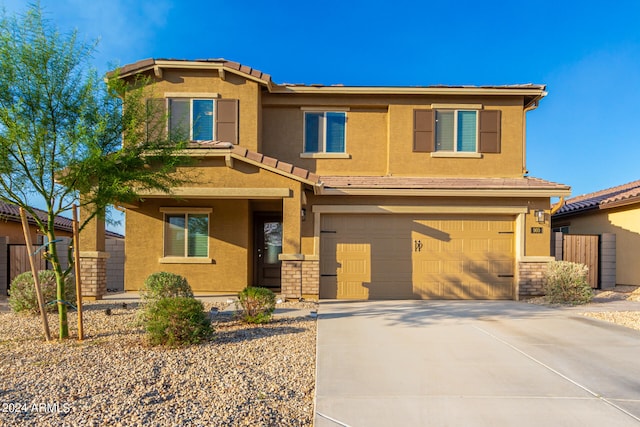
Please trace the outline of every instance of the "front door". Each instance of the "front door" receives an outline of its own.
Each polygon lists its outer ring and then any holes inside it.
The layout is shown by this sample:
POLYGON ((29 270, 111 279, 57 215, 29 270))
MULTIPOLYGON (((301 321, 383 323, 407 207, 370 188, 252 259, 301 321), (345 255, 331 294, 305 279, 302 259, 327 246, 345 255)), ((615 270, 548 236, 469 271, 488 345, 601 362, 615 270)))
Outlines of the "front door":
POLYGON ((256 213, 254 217, 255 253, 255 268, 254 277, 256 286, 266 287, 279 292, 281 283, 281 261, 277 258, 282 252, 282 214, 272 214, 256 213))

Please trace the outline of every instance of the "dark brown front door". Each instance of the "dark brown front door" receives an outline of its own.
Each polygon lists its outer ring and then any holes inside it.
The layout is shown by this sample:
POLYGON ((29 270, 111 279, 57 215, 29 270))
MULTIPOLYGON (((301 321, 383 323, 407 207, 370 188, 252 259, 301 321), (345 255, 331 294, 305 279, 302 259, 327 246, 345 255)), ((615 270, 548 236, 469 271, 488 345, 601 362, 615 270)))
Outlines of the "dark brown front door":
POLYGON ((282 251, 282 216, 279 214, 270 214, 256 213, 254 217, 255 253, 255 285, 279 290, 281 283, 281 261, 277 258, 282 251))

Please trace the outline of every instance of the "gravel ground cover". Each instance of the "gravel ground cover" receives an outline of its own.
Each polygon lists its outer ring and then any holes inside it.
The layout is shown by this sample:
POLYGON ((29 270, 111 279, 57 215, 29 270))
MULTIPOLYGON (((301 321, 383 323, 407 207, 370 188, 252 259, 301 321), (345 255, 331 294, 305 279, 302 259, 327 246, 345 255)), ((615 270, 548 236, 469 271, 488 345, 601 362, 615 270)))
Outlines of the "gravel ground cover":
MULTIPOLYGON (((0 425, 24 426, 126 426, 131 425, 178 426, 303 426, 312 424, 315 380, 315 355, 316 323, 311 317, 277 318, 271 324, 256 326, 243 324, 225 312, 213 316, 214 340, 201 345, 175 349, 146 346, 143 330, 137 321, 138 304, 108 304, 97 302, 85 304, 84 327, 86 339, 82 342, 72 339, 62 342, 45 343, 39 318, 6 312, 0 313, 0 425)), ((70 334, 76 338, 76 313, 69 313, 70 334)), ((57 318, 54 313, 49 317, 52 336, 57 336, 57 318)), ((225 304, 204 303, 207 310, 215 306, 222 310, 225 304)), ((297 302, 280 305, 298 309, 297 302)))
MULTIPOLYGON (((640 311, 604 311, 586 312, 581 314, 585 316, 602 320, 638 330, 640 330, 640 311)), ((637 302, 640 301, 640 287, 634 286, 616 286, 614 290, 600 291, 596 291, 596 299, 603 302, 620 300, 633 301, 637 302)))
MULTIPOLYGON (((640 302, 640 287, 636 286, 617 286, 612 290, 596 290, 593 302, 587 304, 590 310, 580 313, 581 315, 606 321, 634 329, 640 330, 640 311, 613 311, 609 309, 598 310, 598 305, 604 303, 612 301, 625 301, 640 302)), ((558 304, 548 304, 544 297, 527 298, 526 302, 557 307, 563 306, 558 304)))

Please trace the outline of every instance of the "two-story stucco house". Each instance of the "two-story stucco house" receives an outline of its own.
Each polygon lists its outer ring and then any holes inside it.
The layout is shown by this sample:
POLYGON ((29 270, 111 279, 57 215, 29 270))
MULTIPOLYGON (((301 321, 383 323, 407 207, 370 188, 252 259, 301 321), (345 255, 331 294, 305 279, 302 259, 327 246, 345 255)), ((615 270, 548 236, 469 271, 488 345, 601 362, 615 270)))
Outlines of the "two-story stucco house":
POLYGON ((361 87, 275 84, 269 75, 243 65, 221 59, 191 61, 148 59, 122 67, 119 75, 125 79, 142 74, 153 77, 154 100, 166 111, 166 131, 187 130, 192 142, 188 152, 196 161, 190 166, 199 178, 188 186, 173 189, 173 195, 145 192, 138 203, 126 206, 126 249, 125 290, 138 290, 149 273, 168 270, 185 276, 195 292, 238 292, 248 285, 266 286, 282 292, 286 298, 415 299, 517 299, 537 280, 550 256, 549 198, 569 194, 570 187, 526 176, 526 116, 546 94, 544 85, 387 87, 361 87))

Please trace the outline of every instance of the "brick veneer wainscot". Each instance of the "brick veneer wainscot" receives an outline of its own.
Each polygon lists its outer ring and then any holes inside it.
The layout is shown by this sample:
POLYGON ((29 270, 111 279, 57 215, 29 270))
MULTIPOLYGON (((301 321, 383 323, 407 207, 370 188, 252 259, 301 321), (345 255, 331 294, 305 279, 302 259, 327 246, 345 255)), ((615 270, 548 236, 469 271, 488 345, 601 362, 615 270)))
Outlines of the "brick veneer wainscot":
POLYGON ((281 270, 281 292, 284 298, 295 299, 305 296, 310 297, 317 297, 319 293, 319 260, 283 260, 281 270))
POLYGON ((519 276, 519 296, 537 296, 544 295, 544 273, 549 262, 518 262, 519 276))

